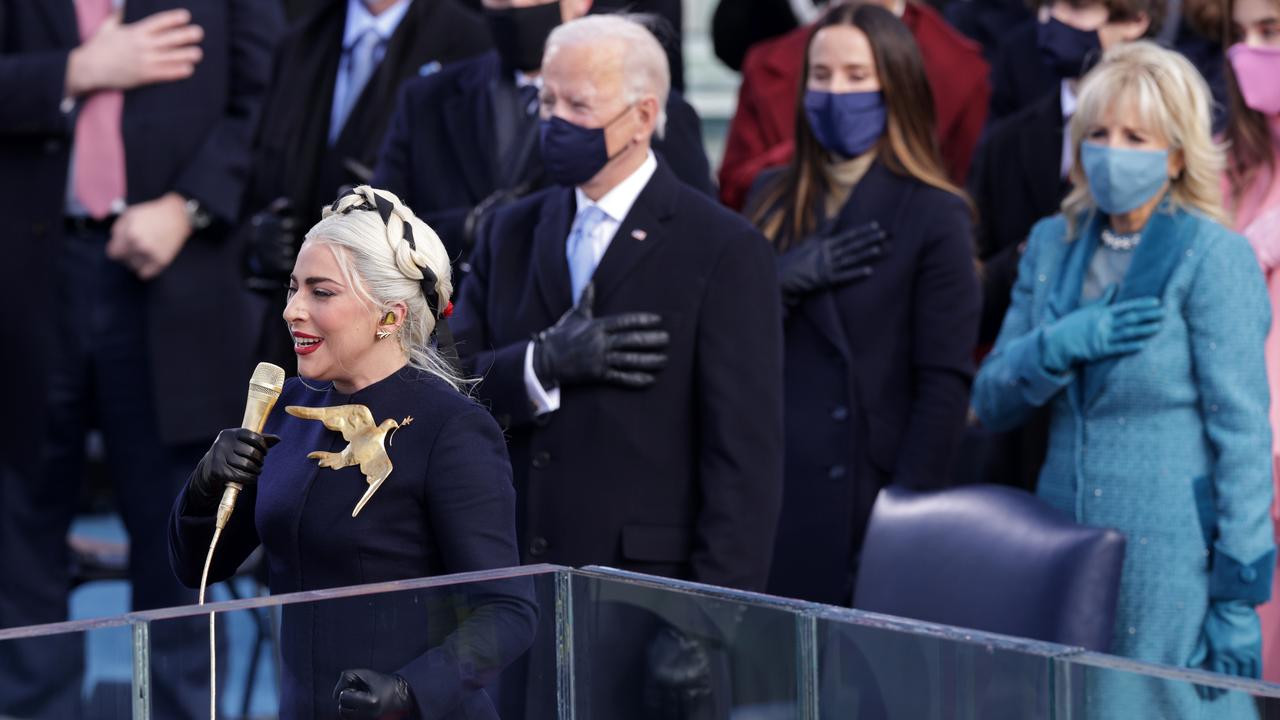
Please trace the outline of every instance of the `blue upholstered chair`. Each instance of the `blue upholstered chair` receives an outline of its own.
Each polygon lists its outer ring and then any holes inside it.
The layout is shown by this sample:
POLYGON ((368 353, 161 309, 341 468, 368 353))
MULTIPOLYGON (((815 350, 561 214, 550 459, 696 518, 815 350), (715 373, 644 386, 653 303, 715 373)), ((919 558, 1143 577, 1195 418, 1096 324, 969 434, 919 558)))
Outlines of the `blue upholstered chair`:
POLYGON ((918 492, 891 486, 881 491, 873 509, 863 545, 853 605, 859 609, 973 629, 1083 647, 1105 653, 1110 645, 1126 538, 1116 530, 1082 526, 1023 491, 996 485, 972 485, 931 492, 918 492))

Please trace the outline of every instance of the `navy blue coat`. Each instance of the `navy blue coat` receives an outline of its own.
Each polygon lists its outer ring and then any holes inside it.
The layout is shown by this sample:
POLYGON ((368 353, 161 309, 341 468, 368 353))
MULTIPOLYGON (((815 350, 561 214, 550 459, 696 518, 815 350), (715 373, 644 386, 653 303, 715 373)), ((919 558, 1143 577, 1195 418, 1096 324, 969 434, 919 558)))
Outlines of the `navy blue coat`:
MULTIPOLYGON (((74 115, 62 113, 68 52, 81 43, 71 0, 0 0, 0 139, 0 212, 6 219, 4 251, 12 272, 0 310, 0 347, 24 349, 0 362, 0 376, 24 378, 16 386, 33 408, 42 403, 40 351, 46 326, 36 320, 49 309, 49 273, 61 242, 74 115)), ((125 93, 122 125, 129 203, 147 202, 173 190, 196 199, 220 221, 235 221, 250 159, 250 147, 270 72, 270 51, 282 24, 280 5, 249 0, 186 3, 181 0, 130 0, 124 7, 124 22, 132 22, 162 10, 185 6, 204 31, 201 60, 189 79, 139 88, 125 93)), ((216 226, 189 239, 169 269, 146 284, 153 394, 163 440, 172 443, 202 441, 240 416, 254 328, 246 326, 236 252, 216 226)), ((23 416, 23 425, 39 429, 40 423, 23 416)))
POLYGON ((653 386, 640 392, 601 384, 563 387, 561 409, 534 419, 523 377, 524 356, 531 336, 555 323, 570 307, 572 298, 564 245, 576 210, 573 190, 550 187, 499 212, 476 246, 472 273, 463 281, 453 325, 466 368, 483 379, 477 392, 507 429, 519 504, 518 515, 524 560, 577 566, 594 563, 738 588, 763 589, 768 569, 782 478, 781 327, 774 259, 767 243, 748 223, 682 182, 662 162, 620 227, 594 274, 597 316, 637 311, 659 313, 670 336, 669 362, 653 386))
MULTIPOLYGON (((493 104, 489 87, 500 79, 501 63, 496 50, 465 61, 453 63, 434 75, 410 80, 405 85, 375 170, 373 185, 394 192, 438 233, 454 259, 465 249, 464 223, 471 210, 499 189, 509 189, 510 158, 498 158, 493 104)), ((655 140, 653 147, 680 179, 714 197, 710 167, 702 144, 701 123, 696 111, 675 90, 668 96, 665 138, 655 140)), ((525 175, 532 180, 534 189, 547 186, 535 148, 533 160, 525 175)))
MULTIPOLYGON (((472 401, 426 373, 408 368, 351 395, 312 391, 296 378, 289 380, 264 429, 283 438, 267 456, 257 489, 246 488, 219 543, 209 577, 210 583, 229 578, 259 543, 265 550, 272 594, 515 566, 514 495, 506 449, 493 419, 472 401), (368 486, 358 467, 322 469, 305 455, 316 450, 340 452, 346 444, 340 433, 326 429, 320 421, 295 418, 284 413, 285 405, 323 406, 366 404, 377 422, 413 416, 413 423, 398 430, 387 449, 394 471, 355 519, 350 513, 368 486)), ((336 718, 337 704, 329 695, 343 668, 365 667, 406 677, 425 718, 497 717, 482 688, 531 644, 537 614, 528 582, 516 580, 455 588, 453 594, 408 592, 285 606, 280 643, 283 673, 281 704, 283 718, 336 718)), ((173 567, 182 583, 196 588, 213 530, 213 516, 192 513, 185 492, 177 500, 170 521, 170 554, 173 567)))
POLYGON ((942 486, 952 477, 952 463, 965 422, 981 296, 971 254, 972 224, 968 206, 958 196, 897 175, 875 162, 859 183, 833 223, 836 230, 876 221, 888 231, 887 251, 868 279, 808 295, 788 315, 785 325, 786 468, 784 498, 768 592, 827 603, 846 604, 850 601, 858 554, 868 515, 880 488, 891 482, 922 488, 942 486))

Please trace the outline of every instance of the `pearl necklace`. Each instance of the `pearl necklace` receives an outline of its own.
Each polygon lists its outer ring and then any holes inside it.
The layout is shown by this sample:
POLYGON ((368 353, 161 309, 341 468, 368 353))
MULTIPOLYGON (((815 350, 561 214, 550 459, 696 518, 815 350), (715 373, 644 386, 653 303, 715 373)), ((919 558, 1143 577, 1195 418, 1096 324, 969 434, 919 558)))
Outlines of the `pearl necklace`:
POLYGON ((1114 232, 1109 228, 1104 228, 1101 232, 1101 240, 1104 245, 1110 249, 1115 251, 1124 252, 1132 251, 1139 243, 1141 239, 1141 231, 1135 233, 1125 234, 1119 234, 1114 232))

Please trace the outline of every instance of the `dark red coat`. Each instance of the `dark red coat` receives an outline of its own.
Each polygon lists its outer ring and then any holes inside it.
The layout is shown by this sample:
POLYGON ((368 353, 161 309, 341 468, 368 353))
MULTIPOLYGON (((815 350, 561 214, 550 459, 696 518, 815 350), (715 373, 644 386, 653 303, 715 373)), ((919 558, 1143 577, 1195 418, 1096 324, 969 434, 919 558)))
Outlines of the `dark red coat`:
MULTIPOLYGON (((719 177, 723 203, 740 210, 752 182, 761 170, 788 162, 793 151, 796 102, 810 26, 805 26, 753 46, 744 59, 738 106, 730 127, 719 177)), ((932 8, 909 1, 901 18, 919 43, 934 98, 939 139, 943 160, 953 180, 962 185, 986 118, 989 97, 988 68, 979 46, 958 33, 932 8)))

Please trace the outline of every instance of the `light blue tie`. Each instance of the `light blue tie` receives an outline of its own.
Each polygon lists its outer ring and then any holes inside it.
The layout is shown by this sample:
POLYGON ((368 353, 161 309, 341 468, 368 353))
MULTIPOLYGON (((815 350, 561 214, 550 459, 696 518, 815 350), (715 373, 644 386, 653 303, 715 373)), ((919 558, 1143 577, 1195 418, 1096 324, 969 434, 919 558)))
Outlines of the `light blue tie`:
POLYGON ((607 215, 598 206, 591 204, 580 208, 575 217, 566 245, 566 253, 569 265, 573 302, 577 304, 583 289, 590 280, 596 268, 597 262, 590 239, 595 230, 607 219, 607 215))
POLYGON ((384 41, 377 31, 371 28, 365 31, 349 48, 346 68, 345 83, 341 97, 335 97, 335 104, 330 127, 329 142, 335 142, 342 130, 355 104, 378 64, 380 51, 384 50, 384 41))

